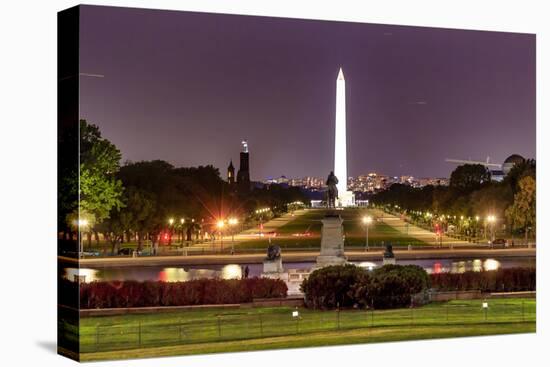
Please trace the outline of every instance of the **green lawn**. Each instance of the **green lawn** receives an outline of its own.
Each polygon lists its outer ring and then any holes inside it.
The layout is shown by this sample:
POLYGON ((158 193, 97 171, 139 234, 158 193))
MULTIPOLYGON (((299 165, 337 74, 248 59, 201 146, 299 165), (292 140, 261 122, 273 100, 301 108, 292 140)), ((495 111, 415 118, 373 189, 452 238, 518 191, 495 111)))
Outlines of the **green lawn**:
MULTIPOLYGON (((285 249, 308 248, 320 248, 321 219, 325 216, 327 210, 321 209, 316 210, 309 210, 304 214, 277 229, 277 237, 271 240, 285 249), (309 236, 297 236, 295 235, 309 233, 309 236)), ((364 248, 366 240, 366 231, 364 226, 361 221, 362 217, 366 215, 374 216, 368 209, 346 209, 338 212, 344 221, 345 245, 348 248, 353 247, 364 248)), ((374 221, 369 228, 369 246, 381 246, 382 242, 386 243, 391 243, 395 246, 421 245, 425 245, 426 243, 407 235, 392 227, 384 223, 374 221)), ((239 243, 238 248, 262 248, 268 246, 268 239, 252 239, 239 243)))
POLYGON ((393 310, 362 310, 322 311, 299 308, 300 318, 293 318, 291 314, 294 309, 286 307, 266 308, 250 308, 189 310, 166 313, 85 318, 81 319, 80 344, 84 360, 94 360, 182 354, 190 354, 342 344, 430 338, 529 332, 535 332, 536 303, 534 299, 498 299, 488 301, 489 307, 486 314, 481 306, 481 300, 434 303, 422 307, 393 310))
MULTIPOLYGON (((320 249, 321 219, 327 214, 327 209, 310 209, 303 214, 297 216, 291 221, 276 229, 277 237, 271 239, 273 243, 278 245, 287 250, 306 249, 320 249), (304 236, 305 232, 309 235, 304 236)), ((365 228, 361 220, 363 216, 368 215, 374 216, 372 212, 366 209, 352 208, 337 211, 344 221, 345 244, 346 248, 364 249, 366 240, 366 233, 365 228)), ((426 243, 410 236, 382 222, 375 221, 369 225, 369 246, 376 246, 389 243, 397 247, 412 245, 426 245, 426 243)), ((243 240, 235 240, 236 251, 266 249, 269 245, 268 237, 259 238, 254 237, 243 240)), ((93 250, 110 253, 112 246, 102 241, 99 246, 93 240, 92 245, 93 250)), ((198 252, 203 248, 207 250, 215 249, 219 252, 220 244, 219 240, 214 244, 207 242, 198 245, 198 252)), ((229 252, 231 245, 231 240, 227 235, 224 241, 225 251, 229 252)), ((137 248, 136 242, 125 242, 119 247, 137 248)), ((174 249, 180 245, 177 239, 173 241, 174 249)), ((87 241, 84 242, 84 249, 89 250, 87 241)), ((167 246, 160 246, 162 250, 168 250, 167 246)))

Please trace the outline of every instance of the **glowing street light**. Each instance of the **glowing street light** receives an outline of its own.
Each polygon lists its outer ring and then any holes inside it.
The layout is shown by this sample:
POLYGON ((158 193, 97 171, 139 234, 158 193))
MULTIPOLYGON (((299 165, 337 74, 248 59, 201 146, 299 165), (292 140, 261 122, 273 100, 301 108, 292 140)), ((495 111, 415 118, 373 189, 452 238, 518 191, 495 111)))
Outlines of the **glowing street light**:
POLYGON ((183 248, 184 236, 184 229, 185 219, 183 218, 180 219, 181 229, 181 241, 180 241, 183 248))
POLYGON ((85 231, 86 227, 88 227, 89 223, 87 219, 80 219, 80 218, 73 223, 78 227, 79 235, 79 258, 83 258, 83 247, 82 232, 85 231))
POLYGON ((487 218, 487 222, 489 223, 491 231, 491 248, 493 247, 494 237, 495 236, 494 229, 494 224, 496 221, 496 217, 493 215, 488 215, 487 218))
POLYGON ((169 221, 168 221, 171 226, 174 224, 174 219, 172 218, 170 218, 169 221))
POLYGON ((221 251, 223 251, 223 229, 225 226, 225 221, 221 219, 217 221, 216 225, 220 233, 220 243, 221 251))
POLYGON ((369 224, 373 223, 372 222, 372 217, 368 216, 364 216, 362 219, 362 221, 366 228, 366 238, 365 251, 368 251, 369 249, 368 232, 369 234, 369 224))
MULTIPOLYGON (((236 218, 229 218, 228 223, 232 228, 238 224, 238 219, 236 218)), ((234 254, 234 230, 233 228, 231 232, 232 236, 232 243, 231 254, 234 254)))

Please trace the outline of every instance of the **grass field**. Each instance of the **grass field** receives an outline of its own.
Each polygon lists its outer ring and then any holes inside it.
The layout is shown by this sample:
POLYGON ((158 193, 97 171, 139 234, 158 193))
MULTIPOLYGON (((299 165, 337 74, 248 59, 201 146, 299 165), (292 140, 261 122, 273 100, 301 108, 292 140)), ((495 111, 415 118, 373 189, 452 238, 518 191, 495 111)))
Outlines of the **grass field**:
POLYGON ((433 303, 422 307, 393 310, 357 310, 325 311, 299 309, 299 318, 291 317, 294 309, 286 307, 266 308, 200 309, 166 313, 85 318, 81 319, 80 344, 83 360, 94 360, 221 352, 344 344, 447 337, 535 332, 536 303, 534 299, 496 299, 488 301, 489 306, 486 312, 482 307, 482 300, 454 301, 443 303, 433 303))
MULTIPOLYGON (((320 244, 321 220, 325 215, 327 211, 322 209, 310 210, 297 217, 292 221, 280 227, 277 231, 277 237, 271 240, 277 244, 284 248, 290 249, 295 248, 318 248, 320 244), (309 232, 308 236, 302 235, 309 232)), ((361 220, 363 216, 368 215, 374 216, 372 212, 366 209, 347 209, 338 212, 344 221, 345 244, 346 248, 354 247, 361 248, 365 248, 366 236, 366 230, 361 220)), ((369 227, 369 246, 381 246, 382 242, 387 243, 391 243, 395 246, 421 245, 425 245, 426 243, 410 236, 380 221, 374 221, 369 227)), ((268 239, 251 239, 238 244, 238 248, 250 248, 267 247, 268 243, 268 239)))

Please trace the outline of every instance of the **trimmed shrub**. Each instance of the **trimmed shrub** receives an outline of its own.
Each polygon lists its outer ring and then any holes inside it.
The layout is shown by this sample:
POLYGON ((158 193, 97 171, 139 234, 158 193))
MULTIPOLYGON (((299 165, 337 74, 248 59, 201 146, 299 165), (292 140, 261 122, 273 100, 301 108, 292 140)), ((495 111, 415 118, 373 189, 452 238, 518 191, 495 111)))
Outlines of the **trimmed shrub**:
POLYGON ((441 291, 455 291, 480 290, 483 292, 503 292, 526 291, 536 291, 536 268, 513 268, 501 269, 493 271, 486 271, 476 272, 470 271, 463 273, 447 273, 431 274, 431 283, 434 290, 441 291))
POLYGON ((366 285, 367 292, 355 295, 360 303, 368 305, 378 309, 385 308, 394 308, 408 306, 412 304, 412 297, 417 294, 424 292, 429 288, 430 280, 427 273, 422 267, 414 265, 407 265, 403 266, 397 265, 386 265, 382 267, 374 270, 367 286, 366 285))
POLYGON ((402 266, 398 265, 386 265, 371 272, 351 264, 339 266, 330 266, 319 269, 311 273, 308 279, 302 283, 302 290, 306 296, 306 303, 308 307, 328 309, 338 307, 348 307, 357 306, 381 308, 391 308, 407 306, 411 304, 412 297, 427 290, 429 286, 429 278, 426 272, 421 267, 413 265, 402 266))
POLYGON ((356 302, 352 288, 356 284, 363 278, 368 276, 366 269, 350 264, 345 265, 329 266, 318 269, 312 272, 307 279, 303 281, 301 288, 305 295, 305 300, 308 307, 328 309, 338 307, 348 307, 353 306, 356 302))
MULTIPOLYGON (((102 308, 117 308, 196 305, 246 303, 251 302, 255 298, 275 298, 286 297, 287 287, 283 281, 274 279, 262 278, 250 278, 246 279, 223 280, 219 279, 203 279, 172 283, 159 281, 136 282, 138 281, 80 283, 80 309, 102 308)), ((69 290, 79 286, 79 284, 64 279, 62 289, 69 290)), ((67 304, 71 301, 67 299, 67 304)))

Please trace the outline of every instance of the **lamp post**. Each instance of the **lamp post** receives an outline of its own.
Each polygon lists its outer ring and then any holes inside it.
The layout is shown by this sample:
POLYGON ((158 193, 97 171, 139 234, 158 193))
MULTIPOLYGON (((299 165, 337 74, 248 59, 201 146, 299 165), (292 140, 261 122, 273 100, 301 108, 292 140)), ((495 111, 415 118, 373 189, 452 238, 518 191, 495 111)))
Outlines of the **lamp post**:
POLYGON ((231 232, 232 237, 231 248, 231 254, 234 254, 234 235, 235 227, 238 223, 238 220, 235 218, 230 218, 228 221, 229 225, 232 227, 231 232))
POLYGON ((172 218, 170 218, 168 222, 169 222, 169 231, 168 246, 171 246, 172 240, 173 229, 174 219, 172 218))
POLYGON ((79 258, 83 258, 83 248, 82 233, 86 228, 88 225, 88 220, 84 219, 79 219, 74 223, 77 225, 78 229, 79 251, 78 249, 79 257, 79 258))
POLYGON ((493 215, 489 215, 487 218, 487 220, 490 225, 491 236, 490 238, 491 248, 493 248, 494 236, 495 235, 494 230, 494 222, 496 221, 496 217, 493 215))
POLYGON ((362 219, 364 226, 365 224, 366 232, 366 236, 365 251, 368 252, 369 248, 369 225, 372 221, 372 217, 368 216, 364 216, 362 219))
POLYGON ((180 219, 181 229, 181 241, 180 241, 183 248, 184 238, 184 229, 185 219, 183 218, 180 219))
POLYGON ((221 251, 223 251, 223 229, 225 225, 225 224, 224 220, 218 220, 217 225, 220 235, 220 243, 221 251))

